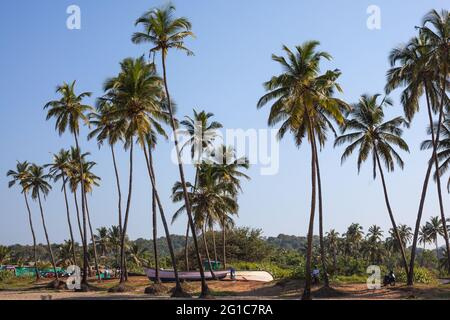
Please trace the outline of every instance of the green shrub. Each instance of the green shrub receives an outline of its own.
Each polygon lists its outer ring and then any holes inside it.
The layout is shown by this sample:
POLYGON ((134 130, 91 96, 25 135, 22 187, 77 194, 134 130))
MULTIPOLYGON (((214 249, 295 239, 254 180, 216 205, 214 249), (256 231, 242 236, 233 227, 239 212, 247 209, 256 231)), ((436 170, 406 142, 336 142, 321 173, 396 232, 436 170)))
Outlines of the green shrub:
POLYGON ((3 282, 14 277, 14 276, 13 272, 9 271, 7 271, 3 270, 5 271, 0 271, 0 282, 3 282))
MULTIPOLYGON (((432 284, 437 283, 436 275, 428 269, 427 268, 419 267, 415 267, 414 270, 414 281, 415 283, 428 284, 432 284)), ((397 269, 395 273, 396 275, 397 281, 401 282, 405 282, 407 281, 407 277, 405 271, 402 269, 397 269)))

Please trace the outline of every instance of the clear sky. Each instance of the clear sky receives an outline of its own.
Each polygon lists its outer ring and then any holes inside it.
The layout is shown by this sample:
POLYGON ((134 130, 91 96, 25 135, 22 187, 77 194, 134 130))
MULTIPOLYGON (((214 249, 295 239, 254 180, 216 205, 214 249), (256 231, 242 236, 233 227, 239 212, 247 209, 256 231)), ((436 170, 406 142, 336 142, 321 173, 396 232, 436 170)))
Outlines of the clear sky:
MULTIPOLYGON (((322 67, 342 69, 342 99, 354 103, 362 93, 383 93, 388 65, 387 57, 390 49, 415 35, 415 27, 431 8, 449 8, 449 0, 407 1, 357 0, 322 1, 280 0, 193 0, 189 1, 174 1, 178 14, 190 18, 197 38, 186 43, 195 53, 194 58, 171 52, 168 61, 168 75, 171 92, 179 107, 178 117, 192 113, 192 108, 209 110, 227 128, 267 128, 268 107, 257 112, 256 103, 264 92, 262 83, 281 71, 279 66, 270 59, 272 53, 280 54, 282 43, 290 47, 312 39, 321 41, 320 48, 332 54, 335 59, 322 67), (376 4, 381 10, 381 30, 369 30, 366 25, 367 7, 376 4)), ((148 9, 165 1, 135 0, 131 1, 113 0, 49 0, 31 1, 17 0, 3 3, 0 12, 0 229, 0 244, 31 243, 25 205, 19 191, 7 189, 6 171, 15 167, 16 160, 26 160, 42 164, 50 162, 52 153, 72 145, 72 138, 69 134, 59 137, 54 130, 54 121, 45 122, 44 103, 55 98, 55 86, 65 81, 78 80, 78 91, 92 91, 98 98, 105 78, 116 75, 122 58, 141 56, 149 47, 131 44, 135 19, 148 9), (81 8, 81 30, 66 29, 67 7, 73 3, 81 8)), ((279 174, 261 177, 258 165, 249 170, 252 181, 243 183, 244 194, 240 196, 240 217, 237 225, 262 228, 266 236, 285 234, 304 235, 307 229, 310 186, 309 152, 307 146, 297 149, 288 136, 281 144, 279 174)), ((387 230, 390 225, 384 202, 380 181, 373 181, 369 163, 358 176, 354 156, 340 166, 341 148, 334 149, 331 140, 320 155, 323 182, 325 226, 343 232, 350 223, 359 222, 366 228, 374 223, 387 230)), ((419 151, 420 142, 425 138, 426 119, 423 108, 405 135, 412 154, 403 156, 407 167, 388 175, 387 181, 394 212, 399 222, 413 226, 429 153, 419 151)), ((101 187, 95 190, 90 202, 94 227, 107 226, 117 223, 115 182, 110 154, 107 148, 98 151, 97 144, 83 139, 82 146, 98 164, 95 171, 102 178, 101 187)), ((130 238, 151 237, 150 188, 142 153, 137 153, 134 190, 129 229, 130 238)), ((168 217, 177 207, 170 202, 170 188, 178 178, 177 168, 170 160, 171 143, 161 142, 156 153, 156 168, 159 187, 168 217)), ((58 242, 68 238, 64 204, 60 186, 56 186, 44 205, 51 241, 58 242)), ((439 214, 434 183, 425 204, 424 218, 439 214)), ((117 151, 124 193, 126 188, 128 157, 123 151, 117 151)), ((387 113, 388 118, 402 114, 398 92, 391 94, 395 104, 387 113)), ((33 202, 32 207, 39 242, 44 241, 37 205, 33 202)), ((170 227, 173 233, 184 234, 185 221, 181 220, 170 227)), ((188 176, 192 179, 192 168, 188 168, 188 176)), ((445 192, 444 200, 447 205, 449 197, 445 192)))

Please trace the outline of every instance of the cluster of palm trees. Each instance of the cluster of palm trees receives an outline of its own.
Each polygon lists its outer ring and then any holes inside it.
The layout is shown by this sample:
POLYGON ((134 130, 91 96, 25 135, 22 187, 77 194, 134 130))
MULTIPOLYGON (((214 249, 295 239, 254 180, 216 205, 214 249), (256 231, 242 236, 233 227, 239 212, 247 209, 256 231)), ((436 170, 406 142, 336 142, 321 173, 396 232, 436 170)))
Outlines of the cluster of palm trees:
MULTIPOLYGON (((230 215, 238 213, 237 195, 240 190, 239 177, 249 178, 238 169, 248 167, 248 160, 234 158, 233 150, 222 145, 214 154, 216 162, 201 161, 197 166, 194 185, 186 181, 181 155, 182 149, 179 143, 179 121, 175 118, 174 105, 169 93, 166 60, 170 49, 182 50, 191 55, 191 51, 184 46, 184 38, 193 37, 190 22, 185 18, 174 18, 175 6, 169 5, 161 9, 151 9, 136 21, 136 26, 142 26, 143 30, 132 35, 132 43, 151 43, 150 62, 143 57, 125 59, 120 63, 121 69, 118 75, 107 80, 104 85, 104 94, 97 99, 95 109, 84 102, 91 92, 76 93, 76 82, 64 83, 56 88, 59 99, 48 102, 44 107, 47 111, 47 120, 55 119, 55 128, 61 136, 68 130, 73 137, 75 146, 70 150, 62 150, 54 156, 53 163, 45 166, 30 165, 26 162, 17 164, 17 170, 8 172, 13 178, 10 186, 17 182, 21 185, 28 209, 28 192, 39 202, 43 224, 53 265, 56 269, 45 224, 41 198, 50 192, 49 180, 56 182, 61 181, 69 227, 72 258, 76 264, 75 242, 70 213, 68 190, 73 195, 77 216, 77 222, 83 250, 82 290, 88 290, 87 280, 89 267, 88 248, 88 233, 92 244, 96 269, 100 280, 96 239, 91 222, 87 196, 101 179, 91 172, 96 163, 85 160, 89 153, 82 153, 80 146, 80 127, 84 124, 91 129, 86 139, 96 139, 99 146, 108 145, 111 152, 117 188, 118 227, 119 241, 120 288, 124 289, 124 284, 127 280, 126 263, 126 240, 132 201, 134 160, 136 146, 143 152, 150 182, 149 192, 152 203, 153 236, 156 241, 157 233, 157 216, 158 210, 164 227, 176 280, 175 296, 185 296, 178 277, 178 271, 163 204, 157 186, 153 157, 153 151, 157 144, 158 136, 168 137, 163 125, 168 124, 173 132, 180 176, 180 180, 174 188, 174 202, 185 202, 178 212, 185 211, 188 218, 187 240, 190 228, 197 257, 197 263, 202 279, 202 297, 209 294, 197 241, 197 231, 213 228, 216 223, 223 226, 223 238, 231 220, 230 215), (123 206, 119 167, 115 154, 116 145, 120 145, 129 153, 129 169, 127 195, 123 206), (162 79, 158 74, 154 56, 161 52, 162 79), (50 168, 48 173, 44 172, 46 167, 50 168)), ((193 130, 197 124, 188 117, 182 124, 191 136, 189 143, 199 157, 212 146, 213 131, 222 126, 215 122, 202 129, 207 130, 199 136, 193 130)), ((212 115, 203 111, 194 115, 195 120, 203 119, 206 123, 212 115)), ((29 209, 30 225, 35 246, 35 236, 29 209)), ((154 251, 156 267, 158 265, 158 254, 155 242, 154 251)))
MULTIPOLYGON (((450 38, 450 25, 449 12, 432 10, 424 17, 422 26, 417 28, 419 34, 405 45, 395 48, 389 56, 392 67, 387 74, 386 94, 398 88, 403 88, 401 101, 404 109, 405 117, 398 117, 385 122, 383 109, 392 103, 387 97, 379 101, 380 95, 363 95, 358 103, 351 105, 335 97, 334 93, 342 91, 337 81, 341 73, 338 69, 321 72, 320 67, 321 60, 331 60, 330 54, 316 50, 320 42, 308 41, 292 50, 283 45, 286 57, 273 55, 272 59, 281 65, 283 72, 263 84, 267 92, 258 102, 258 109, 272 101, 268 122, 269 126, 280 125, 278 136, 281 140, 289 131, 293 136, 296 144, 299 148, 306 138, 311 148, 311 200, 306 259, 306 280, 303 299, 311 299, 311 259, 313 232, 317 197, 319 203, 318 208, 321 261, 323 269, 327 270, 323 231, 323 215, 321 181, 319 165, 318 149, 323 148, 329 132, 338 135, 332 124, 337 125, 342 132, 341 136, 336 138, 334 146, 349 143, 342 157, 342 162, 358 148, 358 170, 363 162, 371 157, 373 164, 373 175, 375 179, 378 171, 381 178, 387 208, 395 237, 400 244, 403 262, 409 285, 413 284, 415 256, 422 214, 429 181, 433 168, 439 198, 440 218, 444 226, 446 220, 443 206, 440 179, 448 166, 449 156, 447 140, 441 139, 441 135, 446 138, 448 103, 447 93, 450 38), (421 96, 426 97, 431 139, 424 147, 432 148, 432 152, 423 186, 412 245, 411 257, 408 268, 405 249, 402 243, 389 198, 383 170, 383 164, 388 171, 393 171, 395 162, 402 168, 404 163, 394 146, 404 151, 410 151, 402 137, 402 126, 409 126, 414 116, 419 110, 421 96)), ((447 228, 442 228, 449 262, 450 256, 447 228)), ((328 278, 325 273, 325 285, 328 286, 328 278)))

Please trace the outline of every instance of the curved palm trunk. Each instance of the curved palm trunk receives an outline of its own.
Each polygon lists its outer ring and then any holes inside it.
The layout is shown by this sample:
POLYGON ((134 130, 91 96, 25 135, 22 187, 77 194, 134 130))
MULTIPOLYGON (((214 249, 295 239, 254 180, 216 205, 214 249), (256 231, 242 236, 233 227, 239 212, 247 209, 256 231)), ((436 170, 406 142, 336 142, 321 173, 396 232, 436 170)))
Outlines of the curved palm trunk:
MULTIPOLYGON (((316 169, 315 152, 312 142, 311 144, 311 200, 310 215, 308 232, 307 237, 306 265, 305 268, 305 286, 302 298, 302 300, 311 300, 311 264, 312 248, 314 225, 314 221, 316 201, 316 169)), ((311 140, 315 139, 311 133, 311 140)))
POLYGON ((85 197, 86 211, 87 212, 88 224, 91 236, 91 239, 93 247, 94 256, 94 260, 96 271, 97 276, 99 281, 101 281, 100 269, 99 268, 97 250, 97 246, 94 233, 93 234, 93 230, 91 222, 89 208, 86 194, 83 196, 85 197))
MULTIPOLYGON (((419 207, 419 211, 417 216, 414 234, 411 254, 410 267, 409 266, 410 273, 408 277, 407 285, 413 285, 414 277, 414 267, 417 244, 424 203, 426 195, 429 178, 431 174, 432 167, 434 162, 436 170, 437 183, 439 203, 441 217, 444 226, 446 225, 441 192, 439 172, 439 166, 437 156, 437 146, 440 136, 441 125, 443 118, 444 111, 443 109, 445 98, 446 77, 444 77, 443 84, 443 90, 440 103, 439 115, 436 136, 434 136, 434 132, 429 93, 427 85, 425 83, 425 90, 427 102, 427 108, 432 138, 433 150, 432 155, 432 159, 430 159, 427 172, 423 186, 421 199, 419 207)), ((447 251, 448 267, 450 273, 450 258, 448 233, 445 227, 444 235, 447 251)), ((445 66, 445 74, 446 74, 447 66, 445 66)))
POLYGON ((114 149, 113 145, 110 146, 112 155, 114 169, 118 194, 118 214, 119 230, 119 234, 123 233, 122 232, 122 215, 121 202, 122 196, 120 184, 120 180, 115 155, 114 149))
MULTIPOLYGON (((155 191, 154 187, 152 187, 152 216, 153 238, 154 259, 155 263, 155 278, 154 282, 158 284, 161 283, 160 277, 159 274, 159 263, 157 243, 157 207, 155 191)), ((148 154, 148 160, 146 157, 147 166, 148 164, 150 169, 153 173, 153 159, 150 145, 147 146, 149 147, 148 154)))
POLYGON ((204 223, 203 228, 203 236, 202 236, 204 244, 206 256, 207 256, 207 260, 208 264, 211 274, 213 280, 217 280, 213 270, 211 261, 210 257, 209 250, 206 237, 206 223, 204 223))
POLYGON ((36 239, 33 225, 32 220, 31 210, 30 209, 27 196, 25 192, 23 192, 24 197, 28 213, 28 216, 30 228, 32 234, 33 242, 33 251, 35 267, 36 276, 36 280, 39 280, 40 276, 38 268, 37 259, 37 254, 36 239))
MULTIPOLYGON (((85 203, 83 195, 85 194, 85 190, 84 183, 83 179, 80 179, 81 191, 82 216, 83 224, 83 230, 82 234, 83 236, 82 240, 83 244, 83 270, 81 283, 84 287, 84 291, 88 289, 88 281, 87 281, 89 265, 88 257, 87 242, 87 219, 86 214, 85 203)), ((78 134, 74 133, 75 144, 77 149, 79 152, 79 159, 78 159, 80 166, 80 176, 83 177, 84 175, 84 170, 82 164, 81 151, 79 147, 78 138, 78 134)))
POLYGON ((133 146, 134 142, 131 138, 130 148, 129 167, 129 181, 128 194, 125 214, 123 228, 121 236, 120 245, 120 271, 121 269, 120 278, 120 284, 124 283, 126 280, 125 272, 126 274, 125 265, 126 261, 125 260, 125 241, 128 223, 129 214, 130 210, 132 193, 133 173, 133 146))
POLYGON ((162 50, 162 58, 163 76, 164 84, 170 117, 172 130, 173 130, 174 138, 180 177, 183 189, 183 193, 185 202, 186 211, 188 216, 190 228, 194 231, 192 232, 195 251, 201 277, 201 297, 209 296, 209 290, 206 281, 200 253, 198 243, 197 236, 195 232, 195 225, 192 216, 192 212, 187 190, 182 160, 181 157, 179 144, 173 112, 171 102, 170 94, 168 88, 166 69, 166 54, 164 50, 162 50))
POLYGON ((38 191, 38 200, 41 216, 43 227, 47 243, 48 249, 50 254, 51 260, 55 275, 55 279, 58 280, 59 278, 56 267, 56 265, 53 253, 46 226, 45 219, 42 206, 40 194, 38 191))
POLYGON ((400 236, 394 217, 390 204, 387 188, 384 176, 379 157, 377 150, 375 149, 377 164, 380 174, 383 187, 384 194, 386 206, 387 208, 394 232, 400 247, 403 263, 404 268, 405 270, 405 274, 408 275, 409 273, 408 265, 405 250, 405 248, 400 236))
POLYGON ((184 251, 185 255, 185 265, 186 271, 189 271, 189 233, 190 229, 189 225, 189 221, 188 220, 187 224, 185 240, 185 247, 184 251))
POLYGON ((76 265, 77 265, 75 249, 75 244, 72 226, 70 217, 70 213, 68 201, 66 186, 66 179, 63 171, 61 171, 62 175, 63 183, 63 190, 65 202, 67 218, 69 229, 71 239, 72 243, 72 250, 73 264, 76 265))
POLYGON ((226 263, 227 265, 226 256, 226 233, 225 218, 223 218, 222 225, 222 232, 223 254, 223 268, 226 269, 226 263))
POLYGON ((326 258, 324 241, 323 232, 323 217, 322 196, 321 181, 319 163, 317 148, 315 141, 313 141, 315 152, 315 161, 317 173, 318 194, 319 206, 319 229, 320 249, 321 259, 324 277, 324 286, 329 288, 329 282, 327 262, 326 258))
POLYGON ((175 279, 176 283, 176 287, 173 296, 178 295, 183 293, 180 280, 179 279, 178 270, 177 266, 170 233, 163 209, 158 192, 156 187, 156 183, 153 165, 152 161, 150 161, 148 157, 146 144, 143 143, 144 153, 146 160, 148 172, 153 190, 153 193, 157 202, 167 241, 168 246, 174 272, 175 279))

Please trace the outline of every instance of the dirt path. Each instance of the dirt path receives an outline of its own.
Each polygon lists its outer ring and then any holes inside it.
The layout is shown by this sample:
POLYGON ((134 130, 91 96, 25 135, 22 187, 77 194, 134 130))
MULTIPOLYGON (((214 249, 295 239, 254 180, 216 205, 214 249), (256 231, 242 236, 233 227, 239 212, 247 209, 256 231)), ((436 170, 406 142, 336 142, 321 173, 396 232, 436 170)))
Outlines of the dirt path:
MULTIPOLYGON (((144 277, 133 277, 128 284, 128 293, 109 293, 108 289, 117 285, 117 280, 105 281, 100 283, 92 282, 95 287, 95 291, 80 293, 64 290, 51 290, 38 287, 23 288, 19 290, 0 290, 0 300, 142 300, 169 299, 173 285, 166 283, 158 296, 144 294, 144 290, 151 283, 144 277)), ((413 288, 402 285, 394 287, 386 287, 376 290, 369 290, 365 284, 335 284, 331 289, 327 289, 319 287, 313 288, 313 298, 320 299, 359 300, 433 299, 450 299, 450 284, 444 284, 432 286, 428 285, 417 285, 413 288)), ((252 281, 214 281, 208 282, 209 287, 216 299, 244 300, 249 299, 299 299, 303 289, 301 281, 288 280, 269 283, 264 283, 252 281)), ((195 298, 200 293, 200 284, 193 282, 183 284, 185 290, 195 298)))

